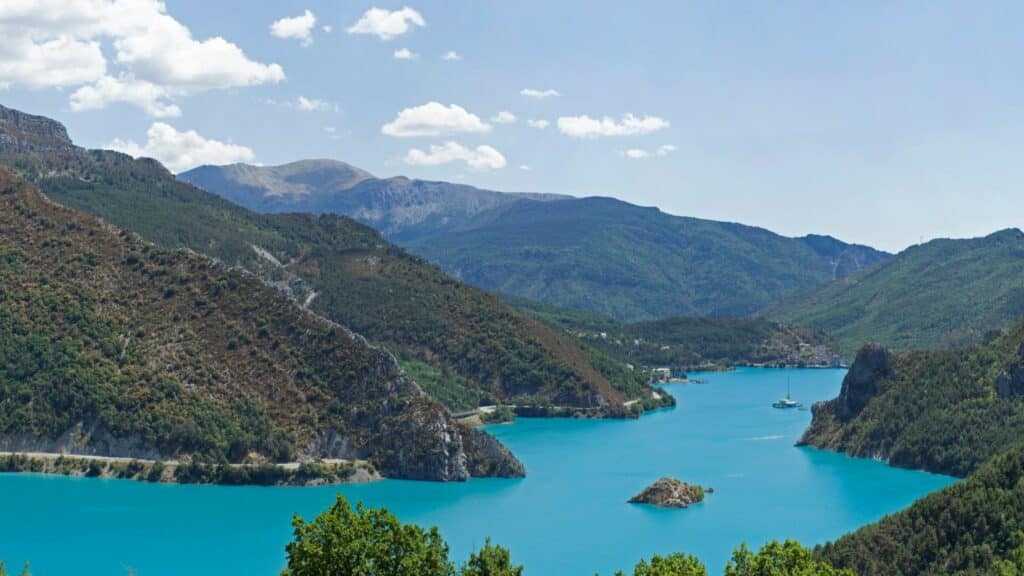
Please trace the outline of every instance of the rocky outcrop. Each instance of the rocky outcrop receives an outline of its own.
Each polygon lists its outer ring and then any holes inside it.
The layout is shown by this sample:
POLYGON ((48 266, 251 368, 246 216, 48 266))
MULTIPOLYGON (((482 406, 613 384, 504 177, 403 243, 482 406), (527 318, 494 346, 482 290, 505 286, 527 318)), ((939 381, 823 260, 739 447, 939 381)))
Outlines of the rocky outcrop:
POLYGON ((632 498, 627 502, 648 504, 661 507, 680 508, 685 508, 692 504, 703 502, 705 492, 701 486, 682 482, 676 478, 668 477, 663 477, 632 498))
POLYGON ((995 383, 998 395, 1002 398, 1006 398, 1018 396, 1024 394, 1024 345, 1018 351, 1017 357, 1014 362, 1010 363, 1002 370, 995 383))
POLYGON ((837 418, 841 421, 847 421, 856 416, 879 391, 879 382, 883 379, 892 377, 893 373, 887 349, 877 344, 867 344, 860 350, 843 381, 840 393, 836 400, 835 408, 837 418))
POLYGON ((460 430, 463 442, 463 448, 467 458, 467 465, 470 475, 474 477, 486 477, 517 478, 524 477, 526 473, 524 466, 509 450, 492 436, 483 431, 468 425, 460 424, 460 430))
POLYGON ((65 128, 61 123, 45 117, 28 114, 15 110, 0 105, 0 152, 26 152, 70 150, 74 148, 65 128))

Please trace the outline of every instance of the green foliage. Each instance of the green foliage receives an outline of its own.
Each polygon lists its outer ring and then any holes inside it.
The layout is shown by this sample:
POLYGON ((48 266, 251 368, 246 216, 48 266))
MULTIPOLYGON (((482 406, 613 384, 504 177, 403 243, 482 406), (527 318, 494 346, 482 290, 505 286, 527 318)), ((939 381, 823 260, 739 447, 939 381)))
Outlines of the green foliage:
POLYGON ((460 576, 522 576, 523 567, 512 564, 510 552, 505 548, 496 545, 492 545, 489 537, 481 550, 471 553, 469 560, 460 570, 460 576))
POLYGON ((1004 451, 1024 436, 1024 390, 1009 390, 1002 396, 995 385, 1001 379, 1012 379, 1011 375, 1024 360, 1020 353, 1024 344, 1024 325, 1023 321, 1001 337, 986 344, 953 351, 925 351, 891 355, 892 377, 880 379, 878 392, 859 413, 845 420, 838 418, 838 399, 815 405, 814 420, 801 441, 810 445, 843 451, 854 456, 888 459, 892 465, 960 476, 968 474, 995 455, 1004 451))
MULTIPOLYGON (((83 444, 103 443, 108 436, 120 440, 133 457, 168 457, 207 464, 294 460, 298 447, 315 446, 332 431, 345 437, 355 450, 370 454, 384 474, 426 478, 445 448, 432 423, 444 417, 443 410, 401 379, 400 367, 391 357, 339 327, 312 316, 250 274, 223 266, 194 254, 157 248, 134 236, 52 203, 36 190, 15 181, 7 171, 0 171, 0 260, 0 335, 0 435, 55 439, 71 431, 83 444), (390 409, 386 414, 378 408, 385 401, 390 409)), ((242 478, 250 469, 228 468, 223 475, 242 478)), ((88 474, 100 474, 102 469, 90 466, 88 474)))
POLYGON ((348 575, 379 576, 454 576, 455 570, 448 558, 448 547, 436 528, 426 530, 414 525, 403 524, 385 509, 364 508, 361 503, 354 508, 339 494, 334 504, 310 523, 297 516, 293 520, 294 540, 286 546, 288 562, 282 576, 325 576, 348 575))
POLYGON ((964 481, 922 498, 906 509, 815 550, 815 557, 836 566, 852 569, 861 576, 907 576, 963 574, 1016 574, 1024 565, 1024 537, 1024 447, 1018 445, 991 460, 964 481))
POLYGON ((814 327, 826 331, 837 339, 845 352, 851 355, 866 342, 879 342, 897 351, 937 347, 952 348, 981 342, 989 331, 1006 328, 1024 314, 1024 232, 1011 228, 982 238, 962 240, 939 239, 910 248, 884 263, 816 290, 796 294, 763 312, 767 317, 814 327))
POLYGON ((471 284, 504 294, 511 294, 559 306, 598 312, 627 322, 679 316, 746 316, 798 289, 821 286, 846 273, 885 258, 883 253, 821 237, 787 238, 755 227, 668 215, 653 208, 643 208, 605 197, 548 201, 521 201, 488 210, 463 223, 405 239, 402 245, 437 262, 471 284))
POLYGON ((724 576, 854 576, 854 571, 847 569, 837 569, 825 562, 816 560, 808 550, 795 541, 787 539, 784 543, 772 541, 764 545, 756 554, 749 550, 745 544, 741 544, 734 552, 724 571, 724 576))
POLYGON ((788 363, 819 364, 827 362, 839 348, 831 338, 812 329, 784 325, 761 318, 709 318, 679 317, 627 324, 592 312, 566 309, 509 296, 506 301, 542 321, 565 331, 584 345, 599 351, 605 356, 641 367, 673 367, 685 370, 713 366, 732 366, 744 364, 784 364, 788 363))
POLYGON ((655 555, 648 561, 642 560, 634 567, 633 576, 707 576, 707 569, 695 556, 678 553, 674 553, 666 556, 655 555))
MULTIPOLYGON (((378 233, 345 217, 293 214, 259 215, 178 180, 153 161, 135 160, 116 153, 73 149, 55 153, 9 153, 0 146, 0 160, 34 181, 51 199, 133 231, 164 247, 191 249, 247 269, 284 290, 320 314, 398 352, 433 395, 454 410, 470 408, 487 397, 513 404, 526 397, 552 404, 586 408, 600 405, 596 398, 605 398, 610 415, 624 415, 623 401, 642 398, 646 406, 653 397, 651 390, 620 370, 597 370, 591 363, 591 357, 563 335, 502 304, 496 297, 453 280, 431 264, 387 243, 378 233)), ((174 302, 182 291, 169 275, 160 297, 174 302)), ((247 345, 241 334, 225 343, 228 350, 247 345)), ((127 254, 125 262, 138 262, 137 256, 127 254)))

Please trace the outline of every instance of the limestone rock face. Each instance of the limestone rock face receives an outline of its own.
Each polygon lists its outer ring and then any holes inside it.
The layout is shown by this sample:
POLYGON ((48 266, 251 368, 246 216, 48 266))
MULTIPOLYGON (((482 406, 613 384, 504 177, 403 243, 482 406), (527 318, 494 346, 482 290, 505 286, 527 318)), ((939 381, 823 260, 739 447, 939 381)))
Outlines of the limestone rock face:
POLYGON ((1014 397, 1024 394, 1024 345, 1019 350, 1017 359, 1003 369, 995 383, 998 395, 1002 398, 1014 397))
POLYGON ((680 508, 685 508, 692 504, 704 501, 704 490, 698 485, 685 483, 675 478, 669 477, 663 477, 632 498, 627 502, 649 504, 661 507, 680 508))
POLYGON ((867 344, 860 350, 843 381, 841 391, 837 399, 836 414, 839 420, 846 421, 856 416, 879 391, 879 381, 894 375, 887 349, 877 344, 867 344))

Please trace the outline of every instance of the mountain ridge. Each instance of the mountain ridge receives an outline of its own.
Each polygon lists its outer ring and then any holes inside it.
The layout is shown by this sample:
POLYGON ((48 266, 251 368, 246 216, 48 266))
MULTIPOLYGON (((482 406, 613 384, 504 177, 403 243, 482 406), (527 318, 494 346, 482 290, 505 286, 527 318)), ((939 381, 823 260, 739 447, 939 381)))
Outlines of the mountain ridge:
MULTIPOLYGON (((374 227, 390 239, 434 261, 452 275, 487 290, 514 295, 553 305, 595 311, 627 322, 685 315, 741 316, 750 314, 797 289, 818 286, 889 257, 886 253, 821 235, 788 238, 755 226, 670 215, 654 207, 641 207, 609 197, 571 197, 495 192, 456 184, 399 179, 367 179, 344 191, 332 191, 334 201, 305 207, 313 211, 343 213, 374 227), (449 210, 442 204, 454 202, 449 210)), ((210 175, 225 170, 206 166, 199 178, 194 170, 178 176, 225 197, 234 198, 236 186, 210 175)), ((250 201, 250 208, 261 210, 259 202, 250 201)))

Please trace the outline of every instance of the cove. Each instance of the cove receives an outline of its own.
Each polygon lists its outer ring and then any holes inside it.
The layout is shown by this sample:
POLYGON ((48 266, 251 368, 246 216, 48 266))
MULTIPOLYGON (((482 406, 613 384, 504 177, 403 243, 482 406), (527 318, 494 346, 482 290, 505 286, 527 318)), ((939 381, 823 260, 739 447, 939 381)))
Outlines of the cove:
POLYGON ((279 488, 161 485, 136 482, 15 474, 0 474, 0 558, 16 569, 27 559, 36 574, 102 576, 125 574, 168 576, 184 574, 277 574, 284 564, 283 548, 290 538, 290 517, 295 511, 309 518, 329 505, 337 491, 373 506, 387 506, 404 521, 438 526, 460 562, 487 537, 507 547, 529 576, 610 574, 652 554, 682 551, 696 554, 718 575, 734 546, 744 541, 754 548, 769 539, 796 538, 806 545, 824 542, 902 508, 921 496, 955 482, 954 478, 893 468, 882 463, 792 446, 810 420, 810 411, 776 410, 769 405, 784 394, 790 378, 793 398, 807 404, 837 395, 844 370, 742 369, 732 372, 698 374, 709 383, 666 385, 680 405, 631 421, 525 419, 488 429, 509 446, 527 466, 528 477, 521 480, 479 480, 451 484, 399 481, 337 487, 279 488), (664 474, 716 488, 704 503, 685 510, 662 510, 627 504, 627 499, 664 474))

